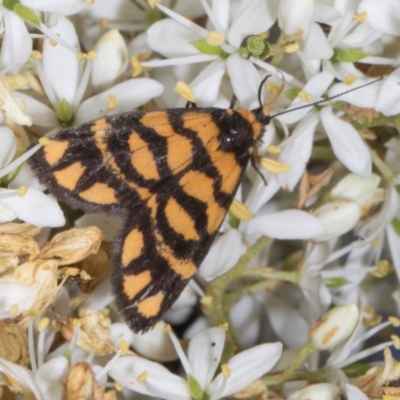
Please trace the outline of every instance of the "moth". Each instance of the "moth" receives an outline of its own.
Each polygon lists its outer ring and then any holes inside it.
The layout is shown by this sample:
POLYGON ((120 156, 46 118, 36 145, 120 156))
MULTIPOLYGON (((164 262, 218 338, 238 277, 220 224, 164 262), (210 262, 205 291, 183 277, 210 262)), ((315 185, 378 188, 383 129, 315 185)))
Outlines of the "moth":
POLYGON ((253 162, 257 142, 270 119, 268 107, 261 102, 261 89, 267 77, 261 82, 258 93, 259 107, 253 110, 233 110, 233 102, 229 109, 209 108, 179 108, 148 112, 138 111, 104 117, 78 126, 60 130, 50 141, 30 158, 29 163, 41 182, 58 198, 73 207, 88 212, 102 212, 124 216, 124 224, 114 247, 112 281, 116 304, 130 327, 134 332, 145 332, 155 324, 171 306, 195 273, 209 250, 235 195, 249 160, 253 162))

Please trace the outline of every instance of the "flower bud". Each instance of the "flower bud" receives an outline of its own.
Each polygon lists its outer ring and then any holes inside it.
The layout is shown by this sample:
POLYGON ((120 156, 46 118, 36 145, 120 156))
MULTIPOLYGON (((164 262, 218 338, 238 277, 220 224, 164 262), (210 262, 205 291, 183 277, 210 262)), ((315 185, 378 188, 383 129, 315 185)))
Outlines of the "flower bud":
POLYGON ((314 384, 306 387, 295 392, 286 399, 288 400, 336 400, 340 390, 338 386, 330 383, 322 383, 318 384, 314 384))
POLYGON ((349 200, 334 200, 323 205, 314 211, 313 215, 319 218, 325 228, 325 233, 315 237, 312 239, 319 241, 325 241, 340 236, 354 228, 359 221, 361 214, 361 207, 357 202, 349 200))
POLYGON ((357 306, 352 303, 334 308, 326 314, 318 321, 313 326, 310 331, 310 341, 316 349, 321 350, 331 349, 333 347, 350 336, 358 322, 359 312, 357 306))
POLYGON ((358 175, 351 173, 339 181, 335 187, 332 190, 330 194, 330 198, 334 200, 339 199, 343 199, 352 200, 358 203, 361 207, 364 206, 373 195, 379 184, 381 180, 379 176, 375 174, 371 174, 370 178, 364 178, 358 175))

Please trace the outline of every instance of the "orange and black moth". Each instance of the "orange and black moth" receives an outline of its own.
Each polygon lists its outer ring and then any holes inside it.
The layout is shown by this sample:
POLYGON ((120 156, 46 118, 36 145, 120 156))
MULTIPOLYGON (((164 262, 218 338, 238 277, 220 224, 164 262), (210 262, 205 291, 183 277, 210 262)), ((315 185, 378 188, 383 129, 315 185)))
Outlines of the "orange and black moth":
POLYGON ((49 143, 32 156, 29 163, 42 182, 61 200, 73 207, 88 212, 100 211, 124 216, 124 224, 114 247, 112 285, 117 306, 133 331, 144 332, 152 327, 172 305, 197 270, 207 253, 231 204, 249 160, 254 161, 255 146, 270 118, 260 101, 260 107, 252 111, 214 108, 180 108, 148 112, 135 111, 124 114, 105 117, 74 127, 63 129, 50 139, 49 143))

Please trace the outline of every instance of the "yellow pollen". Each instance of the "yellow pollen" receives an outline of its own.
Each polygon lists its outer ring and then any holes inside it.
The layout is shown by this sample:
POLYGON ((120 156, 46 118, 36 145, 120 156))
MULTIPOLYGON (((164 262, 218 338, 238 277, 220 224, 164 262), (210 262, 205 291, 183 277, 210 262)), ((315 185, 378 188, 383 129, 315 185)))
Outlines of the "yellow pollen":
POLYGON ((1 98, 0 101, 0 107, 4 105, 5 103, 1 98))
POLYGON ((160 0, 148 0, 149 5, 153 8, 157 5, 160 4, 160 0))
POLYGON ((103 18, 99 20, 98 24, 100 28, 100 29, 104 30, 107 26, 108 24, 108 20, 104 18, 103 18))
POLYGON ((93 50, 89 51, 86 55, 86 59, 88 60, 92 60, 96 58, 97 57, 97 53, 93 50))
POLYGON ((186 100, 192 103, 196 102, 194 93, 190 86, 184 82, 179 80, 174 88, 174 91, 186 100))
POLYGON ((45 317, 41 319, 37 326, 38 331, 41 332, 45 330, 48 326, 50 322, 49 318, 47 317, 45 317))
POLYGON ((219 325, 219 327, 225 331, 225 332, 228 331, 229 327, 228 323, 226 322, 224 323, 219 325))
POLYGON ((385 277, 389 272, 390 270, 390 265, 388 261, 386 260, 380 260, 378 263, 377 268, 373 273, 372 271, 372 275, 379 278, 385 277))
POLYGON ((260 161, 260 165, 266 170, 271 173, 278 174, 286 172, 291 169, 291 166, 287 164, 271 159, 272 158, 262 157, 260 161))
POLYGON ((310 94, 309 94, 305 92, 301 91, 298 93, 298 97, 304 101, 308 103, 311 102, 312 98, 310 94))
POLYGON ((129 348, 129 343, 127 341, 123 340, 122 340, 120 344, 120 347, 121 355, 125 355, 128 352, 129 348))
POLYGON ((137 378, 138 382, 143 383, 145 382, 148 376, 148 372, 146 371, 142 372, 137 378))
POLYGON ((70 276, 77 276, 80 272, 79 268, 69 267, 65 269, 65 275, 70 276))
POLYGON ((18 196, 20 197, 24 197, 26 194, 28 190, 28 187, 24 185, 23 185, 19 187, 18 192, 18 196))
POLYGON ((205 306, 211 306, 213 302, 213 297, 209 295, 208 296, 204 296, 200 299, 200 303, 205 306))
POLYGON ((114 382, 114 386, 117 391, 121 392, 123 388, 123 385, 118 382, 114 382))
POLYGON ((80 60, 84 59, 85 57, 85 52, 84 54, 81 50, 80 52, 77 52, 76 55, 77 59, 80 60))
POLYGON ((344 82, 346 85, 350 85, 354 83, 357 79, 357 77, 353 75, 348 75, 347 77, 346 75, 344 82))
POLYGON ((49 138, 47 137, 43 137, 39 139, 38 142, 43 146, 47 146, 50 142, 49 138))
POLYGON ((52 39, 51 38, 49 42, 50 46, 55 47, 57 46, 57 42, 52 39))
POLYGON ((236 199, 234 199, 231 205, 230 210, 231 213, 240 220, 247 221, 251 220, 253 217, 250 211, 246 205, 242 202, 236 199))
POLYGON ((286 44, 284 49, 285 53, 290 54, 294 53, 299 50, 299 46, 298 43, 288 43, 290 44, 286 44))
POLYGON ((362 12, 364 13, 356 14, 353 18, 354 20, 358 22, 365 22, 367 18, 367 12, 362 12))
POLYGON ((393 346, 397 349, 400 349, 400 340, 399 336, 395 335, 391 335, 391 338, 393 342, 393 346))
POLYGON ((10 308, 8 312, 8 313, 11 318, 17 315, 19 309, 17 304, 13 304, 10 308))
POLYGON ((37 50, 33 50, 31 53, 31 58, 36 59, 42 59, 42 54, 41 52, 37 50))
POLYGON ((223 375, 225 378, 229 378, 231 375, 231 371, 227 364, 223 364, 222 366, 221 364, 221 371, 223 375))
POLYGON ((395 327, 399 327, 400 325, 400 320, 399 318, 394 316, 390 316, 388 319, 391 324, 395 327))
POLYGON ((114 110, 117 105, 117 101, 116 97, 112 95, 108 95, 108 102, 107 106, 109 110, 114 110))
POLYGON ((132 76, 134 77, 139 76, 142 72, 143 69, 137 57, 132 56, 130 60, 131 65, 132 69, 132 76))
POLYGON ((266 86, 267 92, 268 90, 271 94, 276 95, 278 93, 279 93, 280 88, 281 87, 273 83, 267 83, 266 86))
MULTIPOLYGON (((164 328, 164 331, 167 332, 172 332, 172 328, 171 328, 170 324, 166 324, 164 328)), ((157 326, 159 323, 156 324, 156 325, 157 326)))
POLYGON ((272 154, 276 155, 281 153, 281 150, 280 146, 272 145, 270 145, 267 147, 267 151, 271 154, 272 154))
POLYGON ((225 38, 223 34, 217 31, 210 31, 206 40, 207 43, 212 46, 220 46, 225 40, 225 38))
POLYGON ((85 281, 91 280, 92 278, 86 271, 82 270, 79 274, 81 279, 83 279, 85 281))
POLYGON ((95 0, 85 0, 86 4, 90 5, 94 4, 95 0))

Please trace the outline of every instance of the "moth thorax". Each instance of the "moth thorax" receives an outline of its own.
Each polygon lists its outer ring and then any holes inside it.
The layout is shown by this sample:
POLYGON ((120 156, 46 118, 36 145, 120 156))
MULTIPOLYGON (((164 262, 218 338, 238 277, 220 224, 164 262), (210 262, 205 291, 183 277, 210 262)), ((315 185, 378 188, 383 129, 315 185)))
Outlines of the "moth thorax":
MULTIPOLYGON (((259 117, 260 109, 250 111, 246 109, 241 109, 243 110, 239 110, 240 115, 245 119, 248 121, 251 126, 252 130, 252 134, 253 140, 255 140, 260 137, 264 125, 267 125, 267 123, 263 123, 263 121, 260 121, 259 117)), ((269 118, 268 121, 269 123, 269 118)))
POLYGON ((221 130, 220 137, 221 149, 225 151, 235 151, 245 149, 246 150, 254 144, 253 128, 250 122, 238 112, 228 109, 219 120, 219 126, 221 130))

